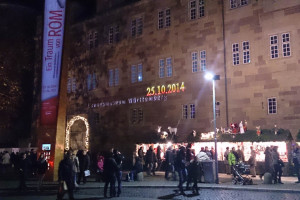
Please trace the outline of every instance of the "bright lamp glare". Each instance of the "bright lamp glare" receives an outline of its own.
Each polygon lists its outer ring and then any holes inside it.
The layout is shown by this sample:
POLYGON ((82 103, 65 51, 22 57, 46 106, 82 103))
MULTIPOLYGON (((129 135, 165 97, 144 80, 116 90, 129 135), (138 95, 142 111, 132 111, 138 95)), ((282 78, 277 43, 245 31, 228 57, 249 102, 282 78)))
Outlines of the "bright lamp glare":
POLYGON ((212 73, 206 73, 205 75, 205 79, 210 80, 212 80, 214 76, 213 75, 212 73))

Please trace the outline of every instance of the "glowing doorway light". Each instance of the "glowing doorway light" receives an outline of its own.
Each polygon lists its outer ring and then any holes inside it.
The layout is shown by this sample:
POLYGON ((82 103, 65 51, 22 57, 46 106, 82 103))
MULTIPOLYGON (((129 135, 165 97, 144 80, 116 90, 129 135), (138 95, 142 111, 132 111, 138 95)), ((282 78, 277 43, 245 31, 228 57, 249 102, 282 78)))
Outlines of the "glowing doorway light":
POLYGON ((75 121, 80 120, 82 120, 85 124, 86 128, 85 141, 84 140, 85 144, 85 148, 88 149, 89 147, 89 124, 87 119, 81 116, 76 116, 72 118, 67 124, 66 132, 65 149, 68 150, 69 150, 70 146, 70 132, 71 128, 75 121))

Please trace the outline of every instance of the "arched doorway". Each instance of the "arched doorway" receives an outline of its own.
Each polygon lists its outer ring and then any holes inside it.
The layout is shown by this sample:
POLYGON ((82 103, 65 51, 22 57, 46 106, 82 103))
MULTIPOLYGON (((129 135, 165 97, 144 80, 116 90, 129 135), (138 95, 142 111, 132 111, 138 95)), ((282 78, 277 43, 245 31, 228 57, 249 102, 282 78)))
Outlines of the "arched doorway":
POLYGON ((66 132, 65 149, 67 150, 71 149, 75 150, 82 149, 88 149, 89 147, 89 125, 87 119, 81 116, 74 116, 67 124, 66 132), (71 139, 70 137, 71 134, 71 139))

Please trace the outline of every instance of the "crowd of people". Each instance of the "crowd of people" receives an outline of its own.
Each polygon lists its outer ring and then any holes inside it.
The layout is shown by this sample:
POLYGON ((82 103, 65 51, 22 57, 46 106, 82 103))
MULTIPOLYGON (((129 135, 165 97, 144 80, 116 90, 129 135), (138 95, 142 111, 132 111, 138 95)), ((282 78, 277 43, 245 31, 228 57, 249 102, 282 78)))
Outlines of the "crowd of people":
MULTIPOLYGON (((126 177, 128 181, 133 181, 137 179, 138 174, 143 174, 144 170, 149 177, 155 175, 155 171, 165 170, 165 180, 179 181, 178 188, 179 193, 184 195, 184 190, 183 185, 186 181, 186 190, 192 189, 192 193, 199 194, 199 191, 197 183, 202 182, 202 178, 204 174, 202 167, 202 161, 213 160, 216 158, 214 148, 202 147, 199 153, 194 150, 191 143, 186 146, 180 145, 176 147, 170 146, 164 152, 159 145, 154 149, 152 145, 144 152, 143 145, 139 148, 132 168, 126 177)), ((48 169, 48 163, 44 153, 41 153, 38 158, 37 151, 33 150, 22 153, 18 153, 0 152, 0 171, 1 175, 5 174, 11 167, 16 171, 19 177, 19 190, 27 189, 26 182, 27 176, 35 176, 37 179, 37 191, 41 190, 44 177, 48 169)), ((89 175, 91 166, 91 156, 87 150, 79 150, 78 152, 74 151, 65 151, 64 158, 59 164, 58 175, 60 188, 57 195, 57 199, 62 199, 67 190, 69 194, 69 198, 74 200, 73 191, 81 184, 85 184, 89 175)), ((104 181, 104 197, 107 197, 108 189, 110 197, 117 197, 121 195, 124 157, 116 148, 111 150, 97 155, 96 168, 96 181, 104 181)), ((227 147, 224 156, 225 170, 228 175, 232 174, 233 167, 240 162, 246 163, 250 165, 250 173, 254 178, 256 175, 256 152, 251 145, 251 155, 247 162, 245 160, 244 153, 242 148, 238 145, 237 149, 227 147)), ((266 147, 264 154, 265 156, 264 169, 260 175, 260 179, 267 173, 271 174, 272 178, 274 184, 278 183, 283 184, 281 180, 284 164, 279 155, 277 146, 266 147)), ((295 146, 293 150, 293 160, 294 166, 298 179, 296 183, 300 183, 300 148, 295 146)))
POLYGON ((213 146, 209 151, 208 147, 202 147, 200 152, 197 155, 195 151, 192 147, 192 144, 188 144, 186 147, 182 145, 175 148, 169 146, 164 154, 164 158, 162 158, 161 147, 157 145, 156 152, 151 145, 144 155, 144 150, 141 146, 138 151, 138 159, 142 161, 146 168, 146 173, 150 176, 155 175, 155 171, 159 171, 162 167, 162 162, 164 159, 165 167, 164 165, 165 173, 165 179, 170 180, 169 174, 171 174, 171 178, 175 181, 178 175, 179 184, 178 186, 180 194, 184 194, 183 183, 186 182, 186 190, 192 189, 192 193, 199 194, 197 183, 202 180, 203 172, 201 164, 201 161, 207 160, 211 160, 215 158, 215 152, 213 146), (189 187, 192 182, 193 184, 192 188, 189 187))
POLYGON ((19 181, 19 189, 22 190, 27 188, 26 181, 27 178, 31 176, 32 177, 36 177, 38 181, 36 190, 39 191, 42 189, 42 183, 45 176, 46 172, 48 169, 48 163, 44 154, 44 153, 40 154, 39 158, 36 151, 37 150, 31 149, 30 151, 22 152, 21 153, 17 152, 12 152, 10 155, 8 151, 7 151, 0 153, 0 167, 1 175, 5 177, 5 174, 10 174, 9 170, 13 169, 14 173, 18 175, 19 181))

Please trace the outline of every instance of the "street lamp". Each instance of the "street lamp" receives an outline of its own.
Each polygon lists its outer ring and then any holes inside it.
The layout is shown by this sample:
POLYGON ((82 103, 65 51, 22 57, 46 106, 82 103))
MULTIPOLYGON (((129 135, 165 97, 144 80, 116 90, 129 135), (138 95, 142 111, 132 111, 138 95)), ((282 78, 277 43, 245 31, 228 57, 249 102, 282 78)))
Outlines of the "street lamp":
POLYGON ((218 162, 217 145, 217 140, 216 123, 216 110, 215 93, 215 80, 220 80, 220 75, 215 75, 211 73, 206 73, 205 75, 205 79, 210 80, 212 80, 213 86, 213 110, 214 132, 215 150, 215 168, 216 178, 215 183, 217 184, 219 183, 218 170, 218 162))

